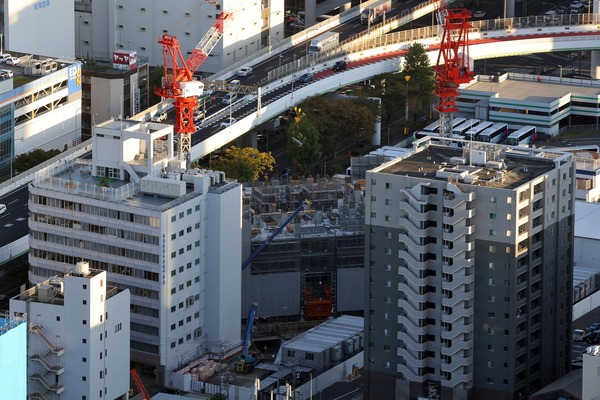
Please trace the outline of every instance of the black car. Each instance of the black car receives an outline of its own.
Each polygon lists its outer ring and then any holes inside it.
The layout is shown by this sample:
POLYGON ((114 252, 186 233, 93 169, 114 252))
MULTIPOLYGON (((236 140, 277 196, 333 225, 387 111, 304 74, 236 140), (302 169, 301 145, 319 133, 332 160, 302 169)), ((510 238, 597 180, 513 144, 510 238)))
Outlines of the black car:
POLYGON ((347 62, 342 60, 341 60, 334 63, 333 68, 334 71, 341 71, 346 70, 347 66, 347 62))
POLYGON ((599 344, 600 342, 600 330, 595 330, 597 331, 593 331, 586 339, 587 343, 592 344, 599 344))
POLYGON ((312 73, 306 73, 301 76, 300 76, 299 80, 304 83, 305 83, 309 82, 313 80, 314 76, 312 73))

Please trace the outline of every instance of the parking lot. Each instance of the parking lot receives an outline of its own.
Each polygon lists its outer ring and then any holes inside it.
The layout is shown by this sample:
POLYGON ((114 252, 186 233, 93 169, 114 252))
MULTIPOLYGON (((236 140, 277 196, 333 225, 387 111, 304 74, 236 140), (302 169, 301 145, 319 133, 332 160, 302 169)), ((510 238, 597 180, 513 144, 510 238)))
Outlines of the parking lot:
MULTIPOLYGON (((590 326, 592 324, 600 321, 600 307, 596 308, 573 322, 573 329, 583 329, 590 326)), ((584 341, 580 342, 574 341, 572 343, 572 360, 576 360, 577 358, 582 356, 584 350, 591 345, 584 341)))

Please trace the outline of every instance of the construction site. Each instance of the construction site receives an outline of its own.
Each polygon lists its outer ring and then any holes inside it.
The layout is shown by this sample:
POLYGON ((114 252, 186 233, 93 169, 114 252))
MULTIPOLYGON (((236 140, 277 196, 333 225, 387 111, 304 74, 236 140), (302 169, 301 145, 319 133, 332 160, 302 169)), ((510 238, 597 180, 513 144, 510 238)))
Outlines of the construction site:
POLYGON ((364 224, 363 181, 353 182, 346 175, 338 175, 331 178, 308 178, 301 180, 270 180, 246 189, 244 203, 244 229, 249 246, 243 246, 253 255, 262 245, 262 250, 243 271, 242 304, 243 310, 257 302, 259 325, 268 332, 275 332, 276 324, 283 328, 282 324, 320 320, 341 314, 362 315, 364 304, 364 224), (273 235, 285 223, 284 229, 273 235))

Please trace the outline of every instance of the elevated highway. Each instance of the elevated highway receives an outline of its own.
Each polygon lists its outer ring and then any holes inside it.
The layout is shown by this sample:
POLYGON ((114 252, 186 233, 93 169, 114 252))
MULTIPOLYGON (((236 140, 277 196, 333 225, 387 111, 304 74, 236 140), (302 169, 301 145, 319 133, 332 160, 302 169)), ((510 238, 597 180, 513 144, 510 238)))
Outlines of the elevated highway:
MULTIPOLYGON (((405 10, 387 21, 346 39, 336 48, 322 54, 303 56, 273 69, 257 83, 258 89, 255 93, 246 95, 235 103, 215 110, 207 119, 201 129, 193 136, 192 159, 200 158, 236 139, 254 128, 266 122, 309 97, 333 91, 347 85, 366 80, 379 74, 401 70, 404 55, 410 43, 419 42, 427 46, 432 65, 437 59, 440 41, 440 26, 432 26, 392 33, 398 26, 435 7, 435 1, 416 10, 405 10), (336 73, 330 70, 334 62, 342 59, 348 61, 348 70, 336 73), (237 119, 236 123, 224 129, 218 127, 218 122, 230 115, 237 119), (297 80, 304 72, 312 72, 316 80, 303 84, 297 80)), ((590 50, 600 49, 600 20, 596 14, 541 16, 477 21, 473 21, 469 34, 470 46, 470 56, 475 60, 488 58, 531 54, 544 52, 590 50)), ((225 79, 234 76, 237 69, 233 68, 218 77, 225 79)), ((293 47, 295 41, 292 37, 289 44, 293 47)), ((278 58, 278 52, 283 49, 277 49, 274 58, 278 58)))

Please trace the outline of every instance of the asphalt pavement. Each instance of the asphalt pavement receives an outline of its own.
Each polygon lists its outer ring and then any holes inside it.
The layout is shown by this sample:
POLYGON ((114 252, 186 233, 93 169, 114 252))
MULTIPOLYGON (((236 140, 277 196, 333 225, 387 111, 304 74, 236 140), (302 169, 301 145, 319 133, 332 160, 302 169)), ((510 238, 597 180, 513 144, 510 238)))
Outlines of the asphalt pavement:
MULTIPOLYGON (((592 323, 596 323, 600 322, 600 307, 598 307, 593 310, 579 318, 573 322, 573 329, 584 329, 590 326, 592 323)), ((572 346, 572 361, 582 356, 583 351, 591 345, 585 342, 579 342, 573 341, 572 346)))

